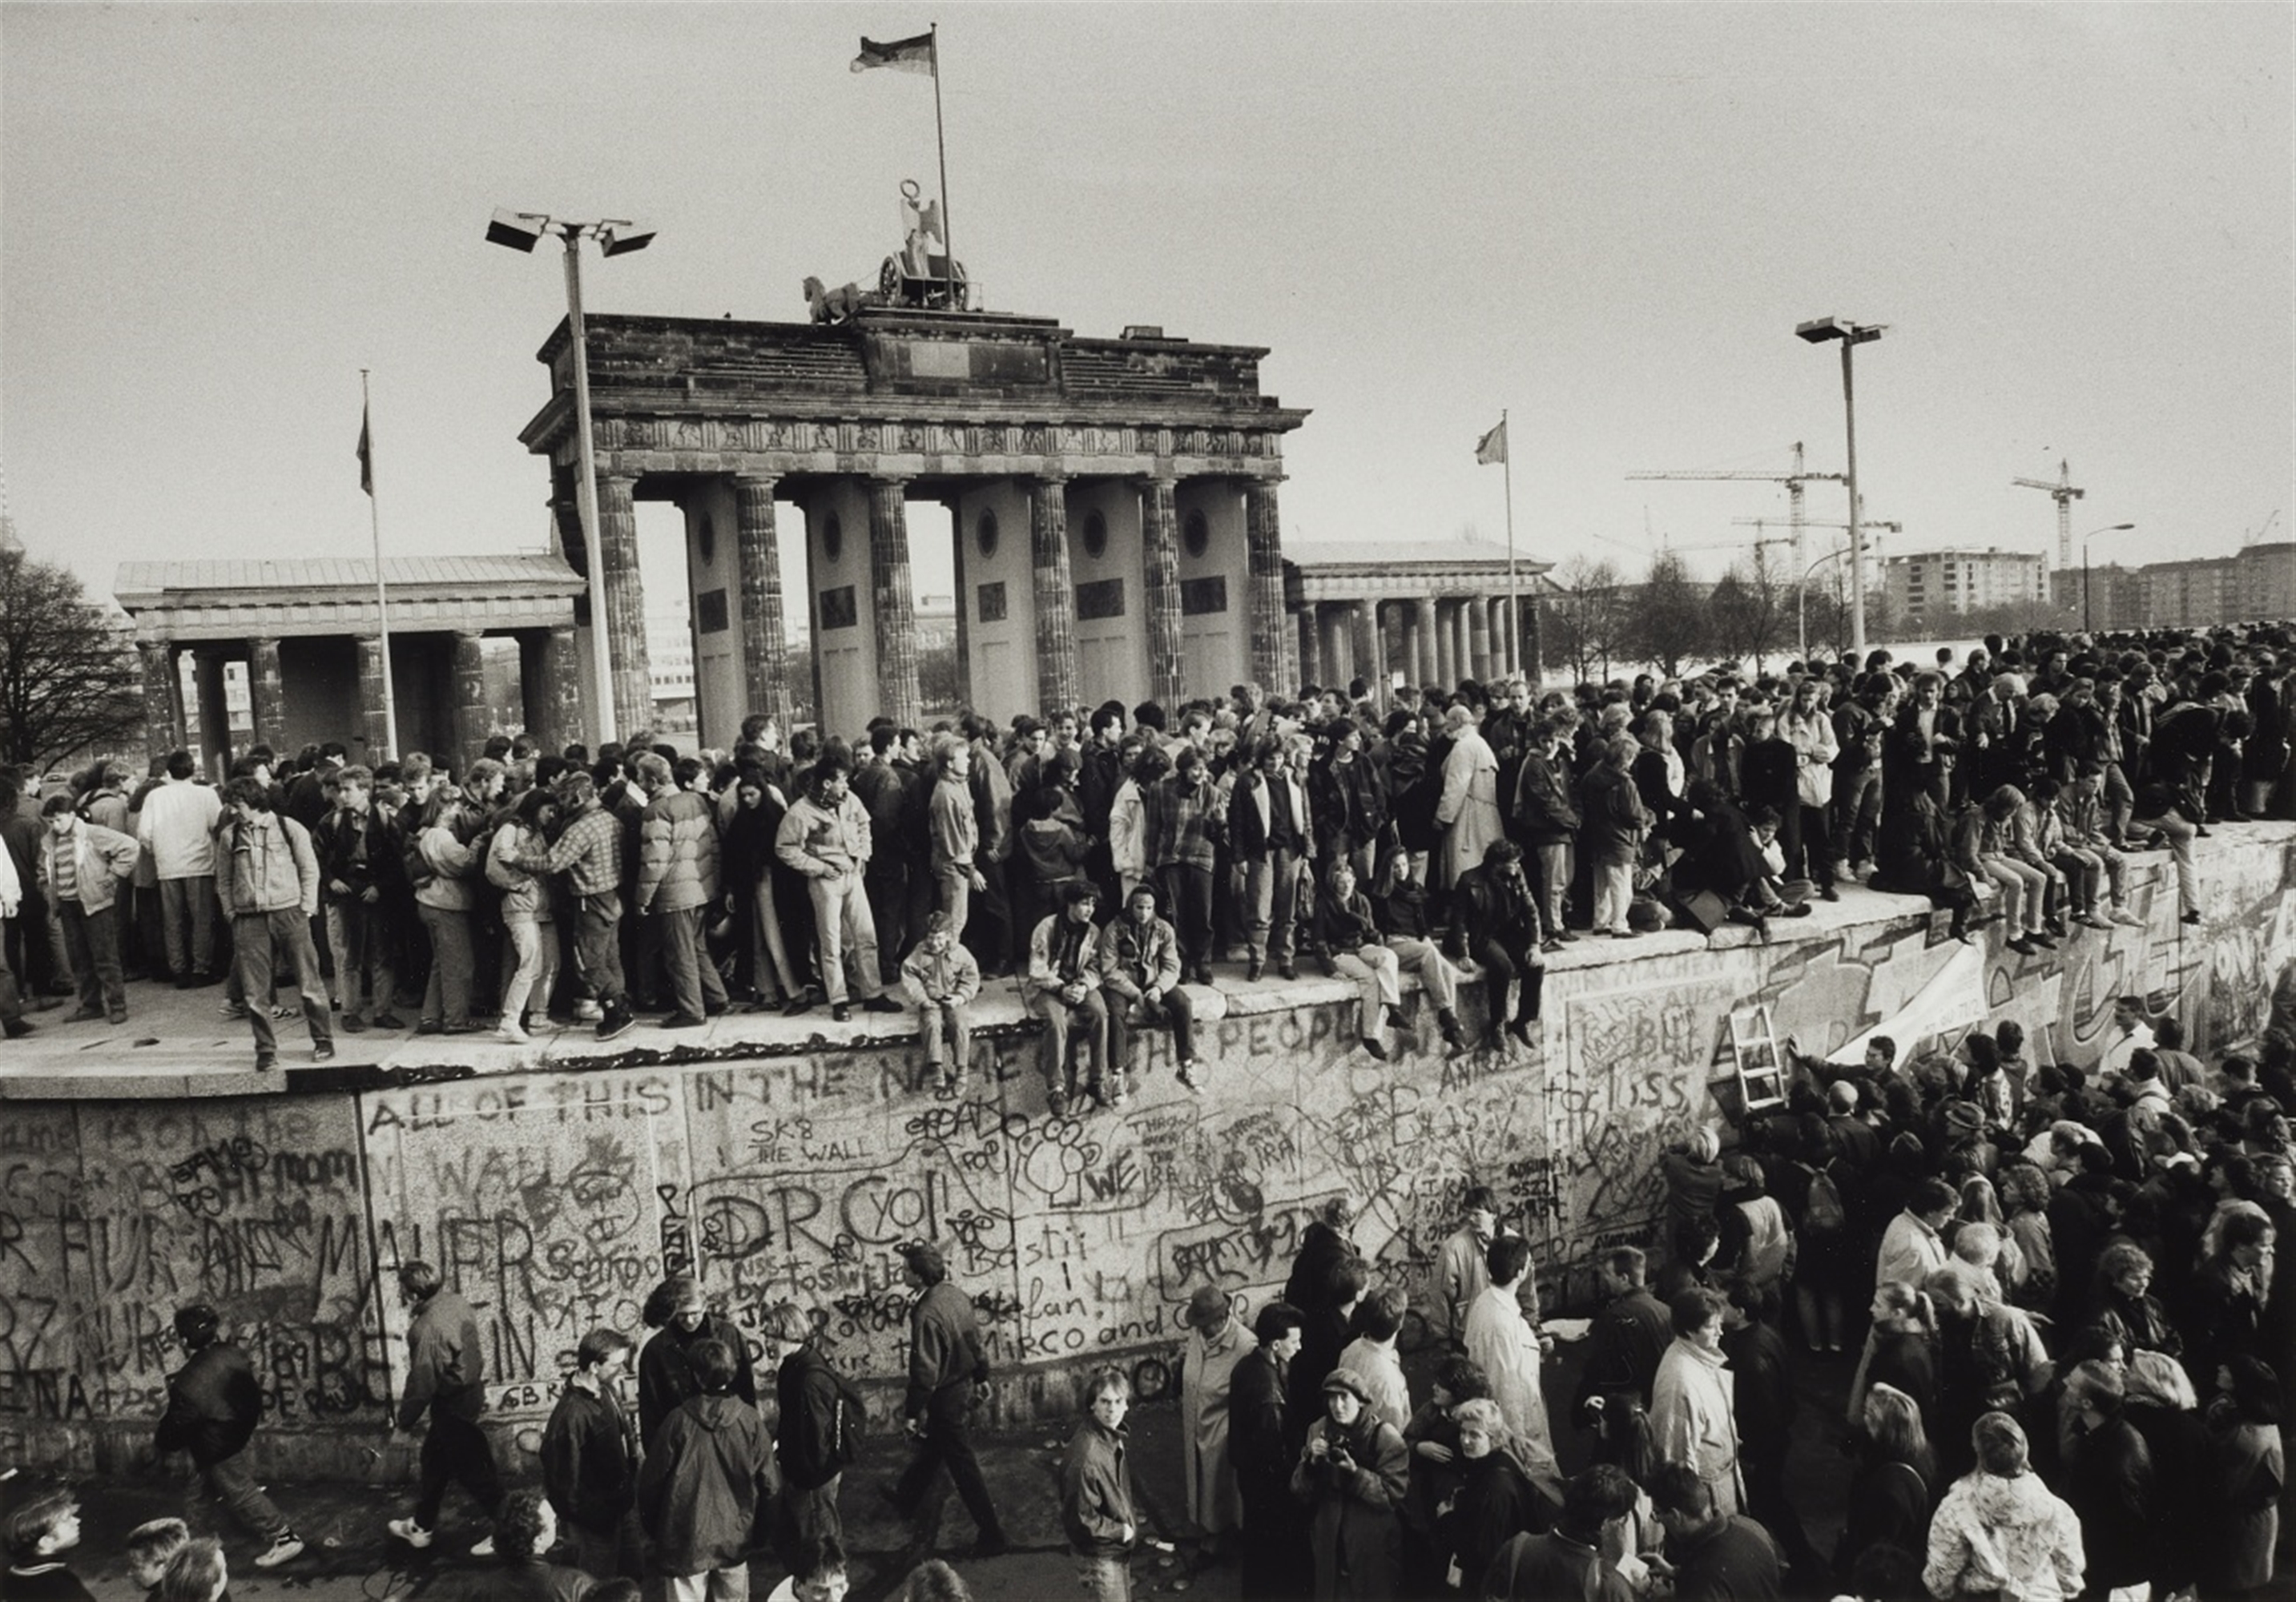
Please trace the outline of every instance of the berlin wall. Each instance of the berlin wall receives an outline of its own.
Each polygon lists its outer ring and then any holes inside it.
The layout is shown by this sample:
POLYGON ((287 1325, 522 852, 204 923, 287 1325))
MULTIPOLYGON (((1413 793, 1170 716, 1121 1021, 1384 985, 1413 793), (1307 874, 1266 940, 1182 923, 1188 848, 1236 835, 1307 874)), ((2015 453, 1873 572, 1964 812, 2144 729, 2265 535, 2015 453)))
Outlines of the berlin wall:
POLYGON ((1489 1182, 1533 1245, 1549 1303, 1583 1305, 1596 1251, 1649 1237, 1662 1198, 1658 1150, 1729 1103, 1729 1010, 1767 1002, 1779 1034, 1822 1053, 1877 1026, 1931 1017, 1948 1040, 1973 1021, 2020 1020, 2041 1055, 2085 1063, 2101 1050, 2114 997, 2135 991, 2184 1018, 2204 1050, 2254 1039, 2296 983, 2296 828, 2265 826, 2202 842, 2205 926, 2181 928, 2162 857, 2131 870, 2144 927, 2090 933, 2033 957, 1950 941, 1938 919, 1896 915, 1773 944, 1636 954, 1559 970, 1547 985, 1537 1050, 1445 1060, 1423 1004, 1392 1063, 1357 1050, 1352 985, 1305 984, 1268 1011, 1234 1010, 1202 1027, 1210 1091, 1193 1098, 1174 1082, 1168 1036, 1149 1039, 1145 1087, 1124 1115, 1047 1116, 1031 1034, 980 1040, 972 1095, 943 1101, 924 1087, 914 1045, 673 1066, 632 1051, 594 1071, 468 1078, 353 1094, 0 1103, 0 1461, 89 1471, 142 1461, 176 1352, 168 1320, 182 1302, 210 1300, 251 1353, 269 1394, 262 1470, 355 1476, 368 1471, 404 1362, 406 1318, 390 1270, 415 1255, 437 1263, 480 1315, 495 1422, 524 1460, 583 1332, 602 1322, 636 1332, 648 1288, 669 1268, 691 1267, 738 1323, 785 1297, 816 1312, 838 1363, 888 1389, 903 1369, 907 1303, 894 1246, 931 1238, 980 1307, 1005 1420, 1069 1414, 1082 1365, 1120 1361, 1150 1398, 1168 1388, 1183 1303, 1208 1281, 1253 1304, 1281 1285, 1305 1222, 1323 1199, 1344 1191, 1362 1208, 1358 1244, 1417 1295, 1468 1183, 1489 1182))

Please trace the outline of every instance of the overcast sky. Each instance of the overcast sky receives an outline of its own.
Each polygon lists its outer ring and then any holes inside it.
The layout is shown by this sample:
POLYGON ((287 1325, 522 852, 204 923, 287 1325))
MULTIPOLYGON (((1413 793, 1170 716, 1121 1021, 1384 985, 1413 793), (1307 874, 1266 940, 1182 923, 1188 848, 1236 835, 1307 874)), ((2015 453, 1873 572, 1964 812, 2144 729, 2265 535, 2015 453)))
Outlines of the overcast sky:
MULTIPOLYGON (((1474 440, 1509 409, 1518 541, 1549 560, 1750 539, 1734 518, 1784 515, 1772 485, 1627 482, 1635 468, 1783 470, 1798 438, 1822 470, 1841 465, 1839 358, 1792 337, 1796 322, 1832 313, 1890 328, 1857 356, 1860 464, 1869 516, 1906 524, 1900 548, 2052 543, 2054 507, 2012 478, 2054 478, 2060 456, 2087 491, 2073 527, 2139 524, 2096 541, 2096 560, 2229 553, 2278 511, 2285 539, 2292 501, 2292 8, 2286 5, 1321 6, 41 5, 0 4, 0 445, 9 506, 34 552, 68 560, 102 592, 122 560, 366 553, 369 525, 355 464, 361 366, 373 368, 386 541, 404 552, 533 548, 545 537, 546 470, 515 437, 548 393, 535 352, 564 310, 557 262, 489 248, 482 228, 494 206, 655 221, 657 244, 585 274, 594 311, 801 321, 800 278, 869 281, 898 241, 898 181, 935 181, 931 81, 847 69, 857 43, 941 26, 953 240, 991 305, 1105 337, 1135 322, 1201 339, 1267 346, 1264 388, 1314 416, 1287 441, 1286 539, 1405 541, 1505 535, 1503 474, 1473 463, 1474 440)), ((1842 517, 1839 486, 1816 485, 1812 518, 1842 517)))

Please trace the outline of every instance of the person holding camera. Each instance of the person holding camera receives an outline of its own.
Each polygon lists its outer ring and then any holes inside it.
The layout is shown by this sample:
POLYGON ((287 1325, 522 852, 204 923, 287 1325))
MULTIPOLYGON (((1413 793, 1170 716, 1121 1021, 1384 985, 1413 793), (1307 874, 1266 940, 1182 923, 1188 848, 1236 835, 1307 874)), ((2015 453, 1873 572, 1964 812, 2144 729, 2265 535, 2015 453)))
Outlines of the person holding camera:
POLYGON ((1322 1385, 1324 1416, 1313 1423, 1291 1482, 1294 1497, 1308 1506, 1316 1602, 1371 1602, 1399 1594, 1402 1527, 1398 1514, 1408 1487, 1408 1452, 1400 1433, 1369 1409, 1369 1387, 1353 1369, 1335 1368, 1322 1385))

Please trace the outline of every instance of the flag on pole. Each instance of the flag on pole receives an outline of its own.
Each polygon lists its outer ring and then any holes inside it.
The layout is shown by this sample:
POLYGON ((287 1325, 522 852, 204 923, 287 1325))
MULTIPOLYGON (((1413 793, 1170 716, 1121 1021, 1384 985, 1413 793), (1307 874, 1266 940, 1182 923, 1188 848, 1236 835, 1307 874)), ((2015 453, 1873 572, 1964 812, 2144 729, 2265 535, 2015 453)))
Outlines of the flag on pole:
POLYGON ((890 68, 897 70, 938 76, 933 36, 930 33, 900 40, 881 43, 864 37, 860 39, 860 53, 850 63, 849 70, 856 73, 877 68, 890 68))
POLYGON ((1479 440, 1475 454, 1478 464, 1506 463, 1508 460, 1506 429, 1506 424, 1504 420, 1479 440))
POLYGON ((363 491, 372 497, 373 494, 370 425, 368 409, 363 405, 361 432, 358 442, 357 454, 360 467, 360 486, 363 491))

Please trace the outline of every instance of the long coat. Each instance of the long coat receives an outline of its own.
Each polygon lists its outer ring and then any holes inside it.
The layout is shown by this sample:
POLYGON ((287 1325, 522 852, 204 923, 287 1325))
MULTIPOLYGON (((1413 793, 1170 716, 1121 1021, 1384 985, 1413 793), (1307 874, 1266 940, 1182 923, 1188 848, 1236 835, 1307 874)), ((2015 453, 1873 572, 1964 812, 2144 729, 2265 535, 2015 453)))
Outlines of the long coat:
POLYGON ((1480 866, 1487 847, 1505 835, 1497 799, 1497 757, 1472 724, 1461 726, 1443 763, 1441 792, 1435 820, 1443 828, 1439 885, 1452 887, 1467 870, 1480 866))
POLYGON ((1232 1314, 1218 1332, 1208 1338, 1201 1329, 1192 1329, 1185 1344, 1181 1372, 1184 1483, 1189 1517, 1210 1534, 1241 1527, 1243 1513, 1229 1451, 1231 1382, 1238 1363, 1257 1348, 1250 1333, 1232 1314))
POLYGON ((1400 1592, 1401 1526, 1398 1513, 1408 1488, 1408 1451, 1399 1433, 1365 1410, 1350 1430, 1341 1431, 1328 1417, 1316 1421, 1308 1432, 1309 1450, 1319 1437, 1334 1448, 1344 1442, 1353 1466, 1343 1469, 1314 1462, 1305 1450, 1292 1473, 1293 1495, 1309 1507, 1316 1602, 1389 1602, 1400 1592))
POLYGON ((1713 1492, 1717 1510, 1726 1515, 1742 1512, 1743 1504, 1734 1417, 1733 1377, 1720 1356, 1677 1337, 1662 1356, 1653 1387, 1652 1421, 1654 1449, 1661 1458, 1690 1466, 1713 1492))

